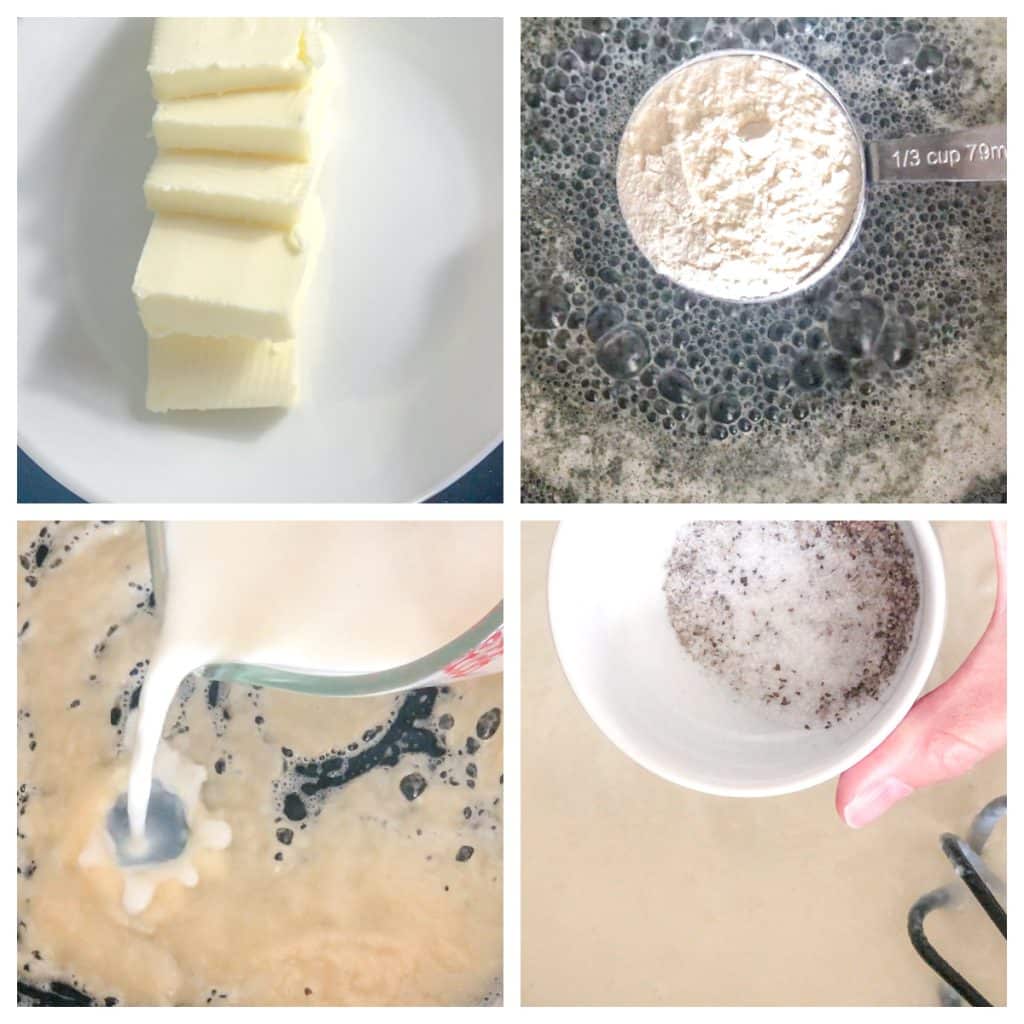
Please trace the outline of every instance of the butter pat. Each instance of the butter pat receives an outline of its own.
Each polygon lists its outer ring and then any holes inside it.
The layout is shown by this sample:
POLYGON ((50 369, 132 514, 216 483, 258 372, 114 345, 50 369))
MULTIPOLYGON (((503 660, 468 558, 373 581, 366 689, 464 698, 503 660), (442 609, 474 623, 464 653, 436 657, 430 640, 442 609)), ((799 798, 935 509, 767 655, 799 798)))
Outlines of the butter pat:
POLYGON ((295 230, 289 234, 261 226, 201 217, 160 215, 154 219, 136 271, 133 290, 143 324, 151 338, 181 333, 198 337, 286 340, 296 336, 298 312, 323 241, 324 224, 318 197, 311 197, 295 230))
POLYGON ((144 187, 147 204, 155 213, 185 214, 244 221, 289 230, 298 222, 303 206, 319 175, 323 160, 306 163, 297 163, 252 157, 240 157, 198 152, 161 152, 149 171, 144 187))
POLYGON ((154 97, 159 101, 202 95, 257 89, 294 89, 305 85, 309 79, 317 46, 314 29, 308 19, 252 18, 157 18, 154 30, 149 67, 154 97))
POLYGON ((303 161, 310 159, 313 135, 319 123, 324 91, 308 86, 302 89, 250 92, 214 97, 202 97, 160 103, 152 121, 154 139, 161 150, 205 150, 238 154, 251 154, 303 161))
POLYGON ((294 401, 297 393, 294 341, 280 342, 261 341, 242 338, 201 338, 173 335, 150 340, 146 407, 152 411, 276 407, 290 406, 294 401))

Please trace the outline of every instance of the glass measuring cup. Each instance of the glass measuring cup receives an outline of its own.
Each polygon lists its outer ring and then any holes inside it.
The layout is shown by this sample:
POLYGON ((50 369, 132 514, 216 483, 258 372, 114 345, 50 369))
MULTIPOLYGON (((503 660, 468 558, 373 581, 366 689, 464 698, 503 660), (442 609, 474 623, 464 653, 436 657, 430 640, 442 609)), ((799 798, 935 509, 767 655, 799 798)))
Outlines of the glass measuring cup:
MULTIPOLYGON (((652 96, 664 88, 668 82, 698 64, 730 58, 756 58, 775 61, 801 72, 818 85, 835 104, 847 123, 852 136, 859 144, 859 185, 856 206, 846 230, 828 257, 819 265, 788 288, 761 295, 738 298, 732 295, 715 293, 674 279, 671 273, 659 267, 654 268, 689 292, 717 300, 746 303, 768 302, 792 297, 819 283, 843 261, 857 239, 867 210, 869 186, 895 182, 967 181, 1006 181, 1006 124, 976 127, 929 135, 911 136, 893 140, 864 140, 845 101, 828 81, 801 62, 771 52, 736 48, 702 54, 675 67, 656 81, 637 102, 623 132, 624 140, 645 111, 652 96)), ((623 217, 634 243, 647 257, 628 217, 623 217)), ((625 210, 621 188, 621 176, 618 194, 620 209, 625 210)), ((623 159, 623 149, 620 143, 619 164, 623 159)))
MULTIPOLYGON (((287 667, 233 662, 209 664, 193 668, 193 674, 227 683, 235 682, 321 696, 353 697, 388 694, 425 686, 442 685, 459 680, 500 672, 502 667, 503 641, 503 602, 499 602, 488 613, 458 636, 433 651, 406 663, 379 671, 356 673, 311 673, 287 667)), ((165 592, 167 577, 166 535, 163 522, 147 522, 145 526, 155 604, 159 615, 161 593, 165 592)))
MULTIPOLYGON (((312 672, 283 665, 231 662, 190 665, 180 678, 170 678, 176 691, 186 676, 196 675, 222 683, 242 682, 248 686, 268 687, 313 695, 352 697, 389 694, 426 686, 442 686, 456 681, 498 672, 502 663, 503 635, 502 602, 459 635, 421 657, 383 670, 368 672, 312 672)), ((107 833, 120 866, 147 868, 178 858, 188 843, 192 825, 176 783, 167 789, 155 774, 146 777, 134 775, 135 756, 141 750, 146 765, 155 760, 159 735, 150 730, 133 753, 133 770, 128 791, 116 801, 107 818, 107 833), (139 797, 147 800, 142 818, 133 817, 143 806, 131 802, 139 797), (132 834, 133 821, 144 822, 143 835, 132 834)), ((148 522, 145 527, 155 607, 158 618, 162 615, 169 579, 166 524, 159 522, 148 522)), ((144 689, 140 712, 145 723, 147 693, 144 689)))

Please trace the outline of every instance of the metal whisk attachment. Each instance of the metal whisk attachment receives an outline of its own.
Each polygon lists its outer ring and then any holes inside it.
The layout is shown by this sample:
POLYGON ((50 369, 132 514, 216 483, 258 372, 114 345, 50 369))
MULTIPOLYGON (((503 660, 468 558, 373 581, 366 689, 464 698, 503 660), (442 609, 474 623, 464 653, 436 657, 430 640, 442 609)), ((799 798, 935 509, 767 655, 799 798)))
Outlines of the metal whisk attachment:
MULTIPOLYGON (((996 825, 1006 815, 1007 799, 1004 795, 989 802, 973 820, 966 840, 950 833, 943 834, 940 841, 943 852, 953 866, 957 875, 1005 938, 1007 933, 1007 911, 992 889, 997 888, 1005 901, 1004 886, 995 880, 981 858, 982 851, 996 825)), ((948 1005, 960 1005, 960 999, 972 1006, 988 1006, 993 1005, 973 986, 938 952, 925 935, 924 924, 927 915, 936 909, 949 905, 958 893, 960 883, 954 882, 923 895, 912 905, 908 914, 908 932, 914 949, 948 987, 944 995, 948 1005)))

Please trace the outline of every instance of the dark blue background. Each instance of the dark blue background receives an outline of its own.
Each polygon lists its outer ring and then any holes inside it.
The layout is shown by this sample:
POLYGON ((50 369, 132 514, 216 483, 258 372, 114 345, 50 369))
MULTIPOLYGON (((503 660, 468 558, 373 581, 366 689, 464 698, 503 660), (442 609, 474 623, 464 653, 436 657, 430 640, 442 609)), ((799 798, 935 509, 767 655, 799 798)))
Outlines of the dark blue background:
MULTIPOLYGON (((427 501, 440 503, 500 503, 503 499, 503 444, 499 446, 458 480, 427 501)), ((18 453, 18 502, 23 503, 81 503, 80 499, 44 471, 19 448, 18 453)))

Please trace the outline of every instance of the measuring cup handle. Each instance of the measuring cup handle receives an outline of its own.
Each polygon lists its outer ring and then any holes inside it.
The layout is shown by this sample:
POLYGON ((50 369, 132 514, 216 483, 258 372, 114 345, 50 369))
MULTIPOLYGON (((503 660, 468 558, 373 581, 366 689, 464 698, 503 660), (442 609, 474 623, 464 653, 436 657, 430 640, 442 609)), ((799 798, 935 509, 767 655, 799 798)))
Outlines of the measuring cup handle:
POLYGON ((906 181, 1006 181, 1006 124, 976 127, 931 135, 912 136, 888 141, 872 141, 867 143, 867 162, 869 179, 873 182, 906 181))

